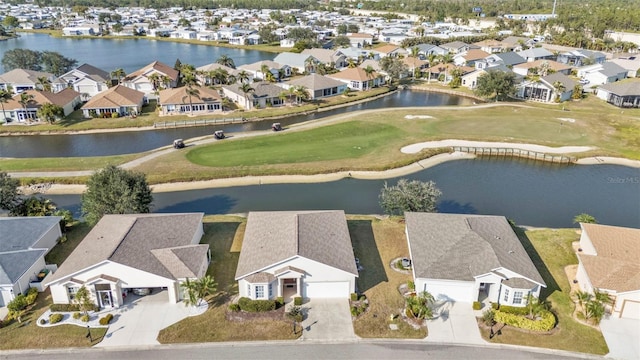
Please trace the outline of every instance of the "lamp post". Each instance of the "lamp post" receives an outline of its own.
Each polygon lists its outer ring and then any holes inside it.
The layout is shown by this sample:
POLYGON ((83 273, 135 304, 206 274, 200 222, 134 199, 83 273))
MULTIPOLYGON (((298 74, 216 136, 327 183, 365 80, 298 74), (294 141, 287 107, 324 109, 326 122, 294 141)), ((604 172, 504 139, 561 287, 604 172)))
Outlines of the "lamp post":
POLYGON ((87 325, 87 332, 88 330, 86 337, 89 338, 91 343, 93 342, 92 336, 90 331, 90 327, 91 326, 87 325))

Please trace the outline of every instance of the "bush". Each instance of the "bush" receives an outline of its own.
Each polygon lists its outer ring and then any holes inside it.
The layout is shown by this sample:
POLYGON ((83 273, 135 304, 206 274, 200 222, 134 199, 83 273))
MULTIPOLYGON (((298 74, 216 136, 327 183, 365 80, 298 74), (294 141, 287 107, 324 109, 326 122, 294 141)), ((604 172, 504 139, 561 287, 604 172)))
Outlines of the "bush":
POLYGON ((302 305, 303 300, 302 297, 295 297, 294 300, 294 304, 295 306, 299 306, 302 305))
POLYGON ((72 316, 74 320, 75 319, 79 319, 81 317, 81 313, 79 312, 74 312, 72 316))
POLYGON ((18 312, 24 309, 28 306, 27 299, 23 294, 18 294, 17 296, 7 304, 7 309, 12 312, 18 312))
POLYGON ((38 294, 38 289, 36 288, 30 288, 28 292, 27 291, 26 300, 27 304, 30 305, 34 304, 37 298, 38 294))
POLYGON ((415 292, 415 282, 413 281, 408 281, 407 285, 408 285, 409 290, 413 292, 414 290, 415 292))
POLYGON ((283 306, 284 304, 284 298, 282 297, 277 297, 276 301, 278 305, 278 307, 283 306))
POLYGON ((484 324, 488 326, 493 326, 495 323, 495 319, 494 321, 495 315, 495 311, 491 309, 489 309, 483 312, 483 314, 482 319, 484 324))
POLYGON ((287 316, 291 319, 296 321, 297 322, 302 322, 303 320, 303 314, 300 307, 296 306, 293 306, 287 314, 287 316))
POLYGON ((350 297, 351 299, 351 301, 357 301, 358 297, 357 293, 351 293, 350 297))
POLYGON ((496 322, 500 322, 515 327, 535 331, 548 331, 554 328, 556 324, 556 319, 554 314, 549 311, 545 310, 540 313, 541 320, 534 320, 527 318, 524 316, 510 313, 499 310, 495 312, 494 318, 496 322))
POLYGON ((364 294, 359 297, 359 301, 362 302, 366 300, 366 296, 364 294))
POLYGON ((240 305, 236 303, 233 303, 229 305, 229 310, 235 312, 239 312, 241 310, 240 305))
POLYGON ((107 315, 99 319, 100 326, 101 325, 108 325, 111 321, 113 319, 113 315, 111 314, 107 314, 107 315))
POLYGON ((89 322, 90 318, 89 315, 82 315, 80 318, 81 321, 84 322, 89 322))
MULTIPOLYGON (((51 312, 75 312, 80 311, 79 306, 78 304, 51 304, 49 308, 51 312)), ((94 304, 94 307, 89 311, 99 311, 99 306, 98 306, 94 304)))
POLYGON ((529 310, 525 307, 518 307, 503 305, 502 304, 499 308, 500 311, 503 312, 511 314, 520 315, 527 315, 529 314, 529 310))
POLYGON ((500 309, 500 305, 497 303, 491 303, 491 308, 494 310, 498 310, 500 309))
POLYGON ((238 304, 241 310, 249 312, 263 312, 268 311, 275 310, 276 306, 275 301, 271 300, 252 300, 246 297, 239 298, 238 304))
POLYGON ((116 112, 115 112, 111 114, 111 118, 118 118, 119 116, 120 115, 116 112))
POLYGON ((52 324, 58 323, 58 322, 62 321, 63 317, 63 315, 58 313, 54 313, 49 316, 49 322, 52 324))
POLYGON ((473 310, 480 310, 482 308, 482 304, 480 302, 476 301, 474 301, 472 306, 473 310))
POLYGON ((42 318, 41 320, 40 318, 40 324, 42 325, 46 324, 46 319, 42 318))

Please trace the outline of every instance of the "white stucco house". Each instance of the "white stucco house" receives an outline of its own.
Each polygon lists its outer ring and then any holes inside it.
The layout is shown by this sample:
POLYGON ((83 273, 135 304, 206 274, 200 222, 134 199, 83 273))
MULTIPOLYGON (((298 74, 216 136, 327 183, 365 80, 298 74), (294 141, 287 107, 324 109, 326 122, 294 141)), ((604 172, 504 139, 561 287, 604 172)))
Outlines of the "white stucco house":
POLYGON ((356 280, 358 273, 344 211, 283 211, 281 212, 253 212, 249 213, 243 242, 236 273, 240 296, 255 299, 268 299, 300 297, 309 298, 348 298, 356 289, 356 280))
POLYGON ((105 215, 93 228, 59 268, 49 281, 53 303, 67 304, 72 302, 78 289, 83 286, 89 289, 96 304, 102 308, 115 308, 123 306, 127 290, 138 289, 148 289, 158 291, 166 290, 168 303, 176 303, 182 299, 184 294, 180 284, 187 279, 195 279, 205 276, 210 259, 209 245, 199 243, 204 233, 202 221, 203 213, 183 213, 181 214, 143 214, 105 215))
POLYGON ((19 294, 25 294, 32 285, 43 292, 44 288, 40 286, 45 279, 49 278, 50 274, 58 268, 54 265, 45 264, 44 256, 56 245, 58 239, 62 236, 60 224, 62 217, 56 216, 48 216, 46 217, 0 217, 0 307, 5 306, 19 294), (39 274, 46 275, 39 278, 39 274))
POLYGON ((581 290, 592 293, 596 290, 606 292, 613 299, 612 316, 640 320, 640 261, 640 229, 594 224, 580 223, 582 230, 577 254, 579 262, 576 278, 581 290))
POLYGON ((539 297, 541 288, 547 286, 505 217, 476 215, 424 213, 406 212, 405 216, 407 241, 408 241, 416 292, 426 291, 432 294, 439 302, 464 302, 485 301, 513 306, 525 306, 528 294, 539 297))
POLYGON ((148 99, 157 99, 156 89, 161 88, 176 88, 179 78, 179 72, 170 66, 158 61, 154 61, 154 62, 130 74, 126 75, 122 81, 122 85, 127 87, 144 93, 148 99), (152 76, 158 76, 158 82, 154 84, 152 76))

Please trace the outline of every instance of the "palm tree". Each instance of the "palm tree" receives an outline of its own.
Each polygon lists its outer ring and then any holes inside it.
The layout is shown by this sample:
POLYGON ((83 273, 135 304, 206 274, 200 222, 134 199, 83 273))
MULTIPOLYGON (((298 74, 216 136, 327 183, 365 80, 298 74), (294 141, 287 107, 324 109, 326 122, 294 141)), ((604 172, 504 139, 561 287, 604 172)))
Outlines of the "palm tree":
POLYGON ((244 70, 241 70, 241 71, 237 73, 237 78, 240 83, 248 83, 249 81, 250 76, 248 72, 244 70))
POLYGON ((264 80, 268 81, 269 82, 276 82, 277 79, 271 71, 268 71, 264 80))
POLYGON ((266 80, 267 75, 265 74, 270 73, 270 71, 269 66, 265 64, 264 63, 261 67, 261 71, 263 75, 263 80, 266 80))
POLYGON ((49 103, 44 103, 37 111, 37 118, 43 119, 52 124, 56 121, 56 119, 60 118, 64 116, 64 109, 60 106, 49 103))
POLYGON ((121 68, 119 68, 111 72, 111 75, 112 77, 117 79, 118 83, 119 84, 120 84, 122 80, 126 75, 125 71, 121 68))
POLYGON ((193 108, 192 101, 192 97, 200 98, 200 93, 198 89, 192 87, 192 85, 188 85, 185 90, 186 95, 187 94, 189 100, 190 108, 190 112, 192 116, 193 114, 193 108))
POLYGON ((151 83, 153 87, 154 92, 155 91, 159 88, 160 82, 160 74, 158 73, 153 73, 147 77, 148 79, 151 83))
POLYGON ((527 297, 527 308, 529 312, 529 317, 532 319, 546 309, 546 304, 530 293, 527 297))
POLYGON ((246 102, 245 104, 247 109, 249 109, 249 93, 251 93, 255 91, 256 90, 249 85, 251 84, 246 83, 242 83, 242 85, 238 88, 244 93, 246 102))
POLYGON ((583 213, 576 215, 573 220, 574 225, 575 224, 580 223, 587 223, 596 224, 597 222, 596 218, 586 213, 583 213))
POLYGON ((347 61, 348 68, 355 68, 357 66, 357 62, 352 58, 348 58, 347 61))
POLYGON ((2 89, 0 89, 0 105, 2 109, 3 114, 3 118, 5 122, 8 122, 6 116, 5 107, 4 109, 4 104, 8 103, 8 102, 12 97, 10 92, 6 90, 2 89))
POLYGON ((372 80, 375 72, 375 69, 370 65, 368 65, 363 69, 367 77, 367 79, 369 79, 367 88, 369 88, 373 87, 371 83, 372 83, 371 78, 372 80))
POLYGON ((40 90, 44 91, 51 92, 51 81, 44 76, 37 78, 37 84, 40 88, 40 90))
POLYGON ((406 298, 406 306, 408 311, 414 318, 421 319, 429 319, 433 317, 433 311, 430 306, 435 302, 434 296, 425 291, 421 293, 414 296, 410 296, 406 298))
POLYGON ((171 79, 166 75, 161 75, 160 78, 160 82, 164 89, 169 87, 171 83, 171 79))
POLYGON ((555 93, 556 97, 556 101, 559 102, 561 97, 561 95, 566 89, 563 83, 559 81, 555 81, 553 84, 553 86, 555 93))
POLYGON ((419 54, 420 49, 416 46, 415 46, 411 48, 411 52, 410 56, 416 58, 420 55, 419 54))
POLYGON ((204 300, 208 296, 212 294, 216 291, 217 287, 217 283, 215 282, 213 276, 207 275, 197 280, 196 285, 197 283, 196 290, 198 299, 204 300))
POLYGON ((22 106, 24 111, 23 115, 25 120, 28 120, 27 105, 34 99, 34 95, 26 93, 27 92, 23 92, 20 94, 20 98, 18 101, 22 106))
POLYGON ((596 323, 594 324, 599 324, 601 320, 605 313, 605 308, 604 304, 596 300, 590 300, 585 304, 586 310, 586 318, 591 319, 596 323))
POLYGON ((196 281, 191 280, 190 281, 188 277, 181 285, 185 292, 186 297, 184 298, 185 306, 193 306, 197 305, 198 301, 197 290, 197 286, 196 281))
POLYGON ((586 319, 587 316, 586 307, 585 305, 591 300, 593 296, 589 292, 583 291, 577 291, 573 293, 573 295, 581 308, 586 319))
POLYGON ((223 65, 228 67, 234 69, 236 68, 234 60, 232 58, 225 54, 221 55, 216 61, 217 64, 223 65))
POLYGON ((293 94, 294 94, 296 98, 296 102, 299 103, 300 101, 304 101, 309 99, 309 93, 307 88, 301 85, 299 85, 293 87, 293 94))
POLYGON ((305 71, 305 72, 310 73, 315 73, 316 71, 317 65, 314 58, 310 56, 304 61, 305 71))
POLYGON ((436 63, 437 55, 433 53, 431 53, 428 55, 428 59, 429 67, 434 66, 435 61, 436 63))
POLYGON ((282 90, 278 95, 278 97, 284 104, 285 100, 289 97, 290 92, 286 90, 282 90))

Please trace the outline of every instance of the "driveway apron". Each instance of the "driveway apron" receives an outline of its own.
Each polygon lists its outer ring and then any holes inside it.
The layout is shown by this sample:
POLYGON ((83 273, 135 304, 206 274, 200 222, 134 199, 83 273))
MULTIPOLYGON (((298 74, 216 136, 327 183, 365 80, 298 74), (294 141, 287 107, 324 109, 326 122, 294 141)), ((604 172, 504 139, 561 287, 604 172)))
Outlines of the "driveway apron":
POLYGON ((609 348, 609 353, 606 357, 617 359, 630 360, 635 360, 640 359, 640 320, 621 318, 611 316, 601 320, 600 327, 601 331, 609 348))
POLYGON ((475 314, 471 303, 455 302, 456 303, 448 302, 440 305, 434 313, 435 318, 427 321, 428 335, 425 341, 440 343, 444 342, 448 343, 471 344, 487 344, 481 337, 478 327, 475 314))
POLYGON ((350 312, 348 299, 311 299, 302 306, 305 317, 303 324, 302 340, 320 340, 325 341, 352 340, 356 339, 353 328, 352 318, 350 312))

